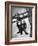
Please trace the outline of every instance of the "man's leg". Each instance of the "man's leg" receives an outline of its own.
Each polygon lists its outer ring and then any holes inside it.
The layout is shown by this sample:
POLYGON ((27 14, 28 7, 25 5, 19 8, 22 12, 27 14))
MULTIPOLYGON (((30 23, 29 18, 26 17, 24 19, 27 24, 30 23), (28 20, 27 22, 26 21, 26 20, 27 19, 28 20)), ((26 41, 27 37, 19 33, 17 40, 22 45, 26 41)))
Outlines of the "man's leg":
POLYGON ((27 35, 29 34, 25 31, 27 30, 24 30, 25 34, 27 34, 27 35))
POLYGON ((21 32, 16 32, 19 33, 21 32))
POLYGON ((19 32, 22 36, 22 29, 19 29, 19 32))
POLYGON ((22 29, 18 29, 20 30, 16 33, 18 33, 22 34, 22 29))
POLYGON ((21 29, 20 34, 22 35, 23 34, 21 29))
POLYGON ((16 33, 20 33, 20 28, 19 31, 16 33))

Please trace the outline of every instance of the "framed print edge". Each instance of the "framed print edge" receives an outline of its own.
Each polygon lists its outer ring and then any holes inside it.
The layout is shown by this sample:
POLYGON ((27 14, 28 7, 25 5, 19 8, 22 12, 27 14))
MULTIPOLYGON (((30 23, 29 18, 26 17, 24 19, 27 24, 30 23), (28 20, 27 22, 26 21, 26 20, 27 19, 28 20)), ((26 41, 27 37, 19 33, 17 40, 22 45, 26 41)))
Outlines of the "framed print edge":
POLYGON ((9 21, 8 23, 9 19, 9 9, 8 5, 9 5, 6 1, 5 3, 5 44, 7 44, 8 46, 9 42, 9 21), (8 14, 8 18, 7 16, 8 14), (8 24, 8 28, 7 26, 8 24))
POLYGON ((6 45, 13 44, 20 44, 25 43, 23 44, 28 43, 36 43, 37 41, 37 4, 35 3, 28 3, 18 2, 14 2, 9 1, 5 2, 5 43, 6 45), (9 33, 9 18, 10 20, 9 15, 9 5, 11 4, 16 4, 27 5, 31 5, 35 6, 35 40, 31 41, 24 41, 12 42, 8 41, 10 40, 9 37, 10 36, 9 33))

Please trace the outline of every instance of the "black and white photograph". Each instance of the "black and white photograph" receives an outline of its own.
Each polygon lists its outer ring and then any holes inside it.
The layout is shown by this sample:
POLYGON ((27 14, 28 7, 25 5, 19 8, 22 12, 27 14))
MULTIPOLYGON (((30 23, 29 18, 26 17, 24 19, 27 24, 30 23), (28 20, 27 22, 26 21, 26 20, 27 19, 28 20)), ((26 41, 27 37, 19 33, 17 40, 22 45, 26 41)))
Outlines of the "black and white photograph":
POLYGON ((12 25, 12 37, 15 38, 25 38, 28 37, 26 38, 32 37, 32 11, 33 7, 23 7, 25 8, 21 7, 17 7, 17 5, 15 8, 15 6, 11 8, 12 10, 11 9, 12 13, 11 21, 12 25))

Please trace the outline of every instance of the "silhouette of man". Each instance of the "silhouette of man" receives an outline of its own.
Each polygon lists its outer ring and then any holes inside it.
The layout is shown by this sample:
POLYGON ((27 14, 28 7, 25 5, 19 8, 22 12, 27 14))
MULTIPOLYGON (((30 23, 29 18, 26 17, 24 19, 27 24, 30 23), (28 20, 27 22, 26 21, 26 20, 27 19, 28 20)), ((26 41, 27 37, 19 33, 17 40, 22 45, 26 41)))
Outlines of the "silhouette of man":
POLYGON ((20 31, 16 33, 20 33, 22 36, 23 32, 23 30, 25 34, 29 34, 26 32, 26 25, 25 21, 21 22, 23 21, 19 21, 18 23, 17 21, 17 26, 19 30, 20 31))

